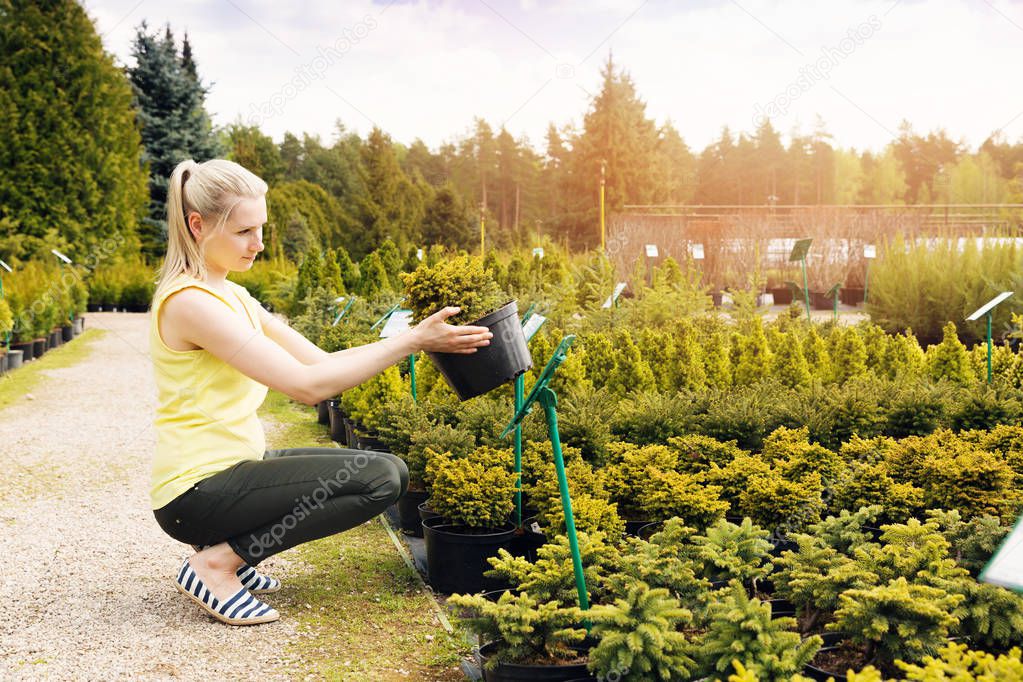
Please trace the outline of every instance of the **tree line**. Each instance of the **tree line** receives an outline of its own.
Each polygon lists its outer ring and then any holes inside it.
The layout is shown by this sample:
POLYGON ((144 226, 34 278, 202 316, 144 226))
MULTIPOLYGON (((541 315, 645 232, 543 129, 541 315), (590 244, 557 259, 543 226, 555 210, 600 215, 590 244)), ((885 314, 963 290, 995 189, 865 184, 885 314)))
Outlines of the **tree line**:
POLYGON ((330 142, 315 135, 286 133, 280 142, 240 121, 217 130, 204 107, 208 90, 186 35, 180 43, 169 26, 159 32, 141 23, 132 44, 133 63, 122 70, 104 50, 93 24, 79 4, 66 0, 43 4, 0 0, 0 132, 7 143, 0 150, 0 258, 25 259, 54 247, 80 255, 105 237, 117 236, 125 251, 159 259, 165 242, 166 177, 180 159, 233 158, 270 183, 268 236, 271 253, 298 261, 307 250, 343 247, 359 259, 390 237, 402 250, 429 244, 475 249, 482 216, 490 246, 527 245, 539 233, 565 240, 576 249, 595 245, 601 177, 609 212, 637 204, 883 204, 1023 202, 1023 141, 1012 143, 996 132, 974 151, 942 130, 921 134, 904 121, 896 138, 882 150, 859 150, 838 146, 819 118, 812 132, 792 131, 784 137, 767 119, 750 132, 723 129, 717 139, 698 152, 688 146, 673 122, 652 119, 631 77, 609 54, 601 70, 601 85, 579 124, 550 124, 541 145, 477 117, 467 132, 432 149, 420 139, 404 145, 376 127, 363 137, 338 122, 330 142))

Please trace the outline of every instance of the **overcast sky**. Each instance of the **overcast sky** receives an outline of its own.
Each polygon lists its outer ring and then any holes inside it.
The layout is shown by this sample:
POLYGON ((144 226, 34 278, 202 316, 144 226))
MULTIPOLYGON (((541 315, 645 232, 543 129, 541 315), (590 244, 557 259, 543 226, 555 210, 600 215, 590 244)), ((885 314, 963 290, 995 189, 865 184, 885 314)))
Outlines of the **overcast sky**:
POLYGON ((337 120, 364 135, 374 124, 407 144, 419 137, 432 147, 464 135, 477 115, 542 149, 548 123, 580 125, 592 95, 599 89, 599 70, 609 51, 631 75, 653 119, 672 121, 690 147, 698 151, 718 136, 723 125, 748 132, 766 115, 782 133, 811 131, 819 114, 838 146, 879 149, 891 140, 903 118, 921 132, 941 127, 974 147, 998 128, 1013 142, 1023 137, 1023 2, 972 0, 854 2, 605 0, 368 1, 188 0, 172 3, 149 0, 85 0, 107 49, 127 64, 135 28, 145 19, 151 27, 169 24, 179 38, 187 30, 203 80, 212 84, 207 104, 216 125, 239 120, 256 124, 279 142, 285 131, 314 133, 331 142, 337 120))

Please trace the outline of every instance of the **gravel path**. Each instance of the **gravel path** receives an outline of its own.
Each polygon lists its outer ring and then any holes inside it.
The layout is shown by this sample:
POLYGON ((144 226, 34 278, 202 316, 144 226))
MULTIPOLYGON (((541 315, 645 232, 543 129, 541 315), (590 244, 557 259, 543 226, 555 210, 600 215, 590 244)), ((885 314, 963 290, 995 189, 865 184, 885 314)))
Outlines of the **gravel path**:
MULTIPOLYGON (((155 436, 152 426, 155 389, 148 352, 148 314, 88 313, 86 327, 110 330, 83 362, 53 372, 33 390, 34 397, 0 411, 0 464, 4 469, 0 509, 3 555, 0 559, 0 592, 4 600, 0 625, 0 679, 253 679, 288 679, 284 643, 297 635, 286 617, 273 624, 237 629, 216 623, 176 591, 171 581, 190 549, 164 535, 149 510, 148 477, 155 436)), ((287 578, 288 560, 278 555, 260 565, 269 574, 287 578)))

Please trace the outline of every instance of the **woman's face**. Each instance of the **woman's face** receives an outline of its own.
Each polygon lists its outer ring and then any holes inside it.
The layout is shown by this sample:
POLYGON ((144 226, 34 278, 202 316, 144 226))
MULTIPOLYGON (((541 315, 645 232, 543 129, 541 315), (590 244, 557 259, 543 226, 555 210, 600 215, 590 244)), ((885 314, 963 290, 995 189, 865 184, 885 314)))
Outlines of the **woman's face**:
MULTIPOLYGON (((236 205, 221 230, 205 233, 206 225, 202 237, 204 243, 206 263, 209 269, 228 272, 246 271, 251 267, 257 254, 264 249, 262 237, 263 226, 267 220, 265 197, 244 198, 236 205)), ((208 226, 211 230, 215 223, 208 226)))

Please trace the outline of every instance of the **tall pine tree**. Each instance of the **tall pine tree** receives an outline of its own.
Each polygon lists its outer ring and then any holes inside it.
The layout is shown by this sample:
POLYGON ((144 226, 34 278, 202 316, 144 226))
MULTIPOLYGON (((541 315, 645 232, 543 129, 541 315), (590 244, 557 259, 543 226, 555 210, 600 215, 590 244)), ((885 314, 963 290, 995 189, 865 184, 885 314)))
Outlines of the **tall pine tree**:
POLYGON ((168 179, 175 165, 188 157, 200 162, 219 156, 221 149, 204 106, 207 89, 197 77, 195 63, 190 44, 186 53, 179 58, 173 34, 168 25, 162 37, 156 32, 151 33, 144 21, 137 30, 132 49, 135 64, 127 69, 128 76, 134 89, 145 159, 149 163, 150 212, 140 228, 143 254, 151 258, 159 258, 165 252, 167 227, 165 219, 168 179))

